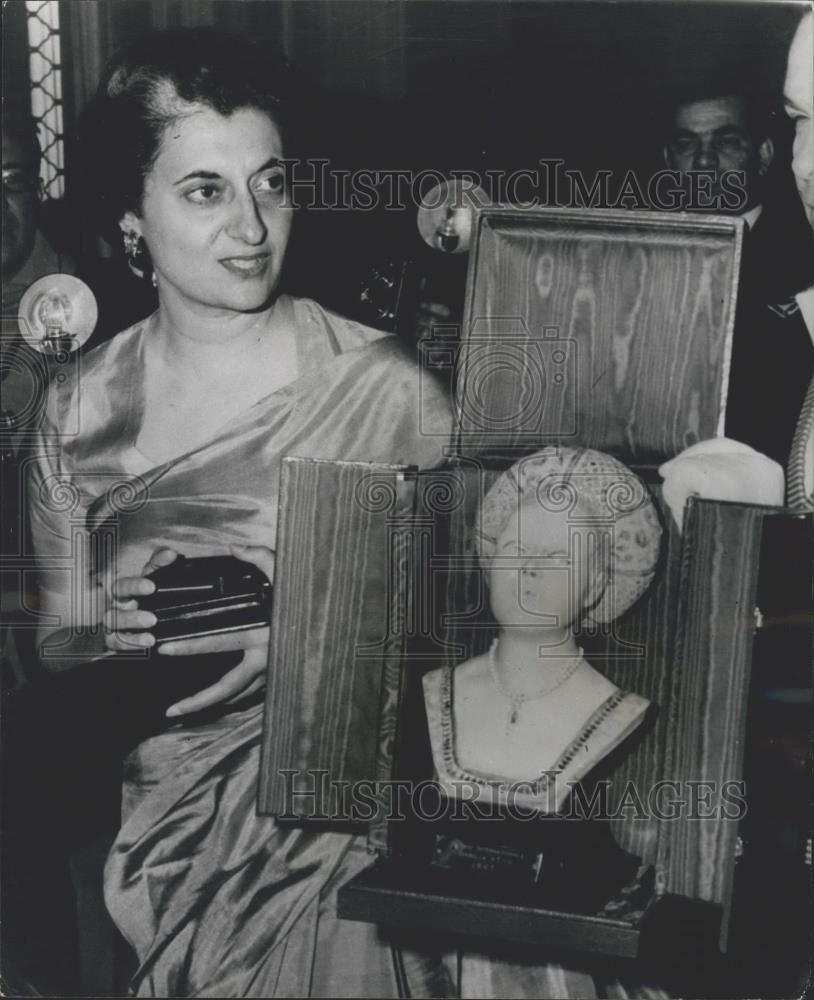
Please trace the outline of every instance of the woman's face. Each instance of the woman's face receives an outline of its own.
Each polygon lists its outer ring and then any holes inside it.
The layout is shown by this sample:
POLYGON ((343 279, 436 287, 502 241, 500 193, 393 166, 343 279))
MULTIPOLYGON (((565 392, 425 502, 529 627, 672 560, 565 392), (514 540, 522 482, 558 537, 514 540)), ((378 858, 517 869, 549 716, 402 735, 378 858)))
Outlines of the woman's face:
POLYGON ((146 178, 141 215, 128 212, 121 222, 122 231, 133 230, 142 235, 150 252, 160 295, 176 294, 192 305, 245 312, 259 309, 268 303, 279 281, 291 225, 292 210, 285 193, 282 138, 278 129, 266 113, 252 108, 241 109, 226 117, 202 105, 188 105, 189 110, 165 131, 154 166, 146 178))
POLYGON ((489 572, 490 603, 496 619, 503 626, 520 626, 564 628, 580 620, 598 581, 589 579, 590 557, 586 550, 587 538, 585 532, 572 529, 567 511, 550 511, 533 502, 520 505, 508 520, 499 537, 489 572))

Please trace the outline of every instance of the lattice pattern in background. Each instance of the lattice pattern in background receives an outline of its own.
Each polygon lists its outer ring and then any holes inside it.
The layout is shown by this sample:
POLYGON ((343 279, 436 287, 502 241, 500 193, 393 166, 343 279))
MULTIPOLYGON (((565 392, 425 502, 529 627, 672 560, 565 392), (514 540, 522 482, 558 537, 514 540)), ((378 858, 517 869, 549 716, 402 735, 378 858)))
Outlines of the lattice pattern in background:
POLYGON ((38 126, 42 156, 40 173, 45 193, 48 198, 60 198, 64 192, 64 142, 61 47, 58 0, 26 0, 32 114, 38 126))

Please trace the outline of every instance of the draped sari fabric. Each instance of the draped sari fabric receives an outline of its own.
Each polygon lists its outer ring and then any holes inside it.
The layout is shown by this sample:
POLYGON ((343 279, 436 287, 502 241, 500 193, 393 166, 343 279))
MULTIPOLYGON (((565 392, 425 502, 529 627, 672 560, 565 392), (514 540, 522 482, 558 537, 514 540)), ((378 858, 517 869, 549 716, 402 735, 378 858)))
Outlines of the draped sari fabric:
MULTIPOLYGON (((123 823, 105 868, 105 895, 110 914, 136 953, 139 965, 131 985, 133 995, 169 997, 593 996, 592 978, 550 966, 519 965, 443 952, 442 942, 415 949, 397 947, 374 925, 337 920, 336 890, 371 861, 362 837, 285 825, 255 813, 263 707, 254 706, 201 723, 182 722, 140 744, 124 762, 123 823)), ((88 354, 77 381, 59 386, 31 479, 33 534, 45 584, 76 554, 76 524, 84 525, 91 540, 109 530, 112 543, 104 570, 110 574, 138 574, 155 547, 168 545, 188 556, 224 554, 235 544, 275 546, 279 473, 283 456, 414 464, 427 469, 440 463, 450 432, 450 410, 441 390, 404 357, 396 340, 328 313, 311 301, 280 298, 278 306, 297 331, 299 375, 294 382, 255 403, 199 447, 156 467, 135 448, 143 411, 143 351, 153 320, 144 321, 88 354)))
POLYGON ((439 463, 451 429, 448 404, 432 379, 421 379, 395 339, 328 313, 312 302, 280 297, 280 320, 296 329, 299 378, 263 398, 225 425, 212 439, 171 461, 155 466, 135 448, 143 413, 144 347, 153 319, 145 320, 88 354, 76 378, 62 385, 50 405, 51 427, 46 431, 34 480, 32 517, 35 546, 46 573, 55 565, 54 555, 70 553, 70 524, 84 515, 89 529, 114 529, 116 573, 137 573, 158 545, 170 545, 188 556, 225 553, 232 544, 275 545, 280 464, 284 456, 414 464, 428 467, 439 463), (78 509, 66 513, 69 500, 75 500, 78 509))
MULTIPOLYGON (((76 381, 58 388, 31 482, 33 536, 45 587, 75 553, 77 523, 113 541, 106 572, 137 575, 154 548, 166 544, 189 556, 224 554, 234 544, 275 546, 280 463, 284 455, 430 466, 440 463, 450 435, 450 409, 433 381, 422 379, 395 339, 327 313, 313 302, 282 297, 276 306, 297 331, 298 378, 249 407, 210 440, 173 460, 154 466, 135 448, 143 411, 143 351, 153 320, 145 320, 88 355, 76 381)), ((283 827, 254 812, 263 708, 257 706, 196 726, 180 724, 140 745, 125 762, 122 828, 109 858, 105 880, 108 909, 140 960, 132 991, 145 996, 216 996, 399 995, 407 963, 379 941, 376 928, 335 919, 335 889, 369 862, 362 838, 283 827)), ((431 961, 426 976, 444 978, 431 961)))

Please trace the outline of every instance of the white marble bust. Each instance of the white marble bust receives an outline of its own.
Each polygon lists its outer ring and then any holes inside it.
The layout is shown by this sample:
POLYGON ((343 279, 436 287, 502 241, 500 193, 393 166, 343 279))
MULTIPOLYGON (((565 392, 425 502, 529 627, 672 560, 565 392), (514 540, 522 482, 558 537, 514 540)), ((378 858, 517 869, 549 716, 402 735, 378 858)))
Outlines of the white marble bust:
POLYGON ((621 691, 585 659, 573 631, 587 616, 599 621, 612 620, 639 598, 651 581, 659 553, 660 526, 645 486, 630 471, 609 456, 583 449, 558 449, 533 455, 503 474, 484 500, 481 513, 480 553, 492 610, 500 631, 489 651, 450 669, 432 671, 424 677, 424 692, 434 759, 439 783, 447 795, 460 794, 462 785, 481 784, 500 796, 510 787, 515 802, 547 812, 559 809, 573 784, 581 779, 643 722, 649 703, 638 694, 621 691))

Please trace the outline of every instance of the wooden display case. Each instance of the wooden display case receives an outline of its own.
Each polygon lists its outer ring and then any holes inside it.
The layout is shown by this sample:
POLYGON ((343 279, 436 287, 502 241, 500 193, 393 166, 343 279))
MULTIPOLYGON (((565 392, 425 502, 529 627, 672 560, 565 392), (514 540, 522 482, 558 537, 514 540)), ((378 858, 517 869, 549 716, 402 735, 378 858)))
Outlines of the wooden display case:
POLYGON ((375 863, 340 891, 340 916, 384 924, 623 958, 652 958, 655 954, 724 947, 736 861, 751 651, 759 623, 756 604, 761 543, 768 523, 793 520, 800 532, 799 558, 812 560, 812 521, 778 509, 692 500, 682 537, 665 514, 666 538, 662 571, 648 594, 612 628, 579 637, 589 661, 622 688, 638 691, 658 707, 651 724, 601 771, 614 841, 641 861, 638 871, 599 900, 576 883, 547 902, 545 887, 440 868, 433 860, 439 837, 451 829, 417 815, 409 798, 394 800, 393 789, 427 788, 434 775, 420 683, 424 671, 464 660, 486 648, 494 632, 472 544, 478 500, 497 472, 469 461, 433 472, 289 459, 284 464, 283 504, 260 809, 282 817, 366 829, 375 863), (314 496, 341 496, 359 506, 351 524, 339 505, 317 508, 307 500, 314 496), (327 536, 341 539, 342 557, 323 541, 327 536), (315 628, 296 627, 305 606, 315 628), (364 594, 353 593, 365 566, 364 594))
MULTIPOLYGON (((537 955, 664 961, 726 949, 737 859, 752 648, 761 639, 760 576, 771 535, 794 534, 788 565, 811 569, 813 519, 780 509, 691 499, 680 535, 661 497, 657 467, 689 445, 723 432, 743 223, 735 219, 615 212, 500 208, 479 212, 470 264, 462 342, 457 347, 457 429, 448 467, 434 471, 288 458, 283 466, 278 554, 259 808, 290 820, 367 831, 372 865, 339 891, 339 916, 475 942, 534 948, 537 955), (661 513, 664 535, 661 569, 646 596, 613 625, 578 637, 588 661, 621 688, 637 692, 653 703, 652 718, 593 775, 606 791, 607 830, 621 854, 616 881, 593 878, 590 864, 562 864, 569 877, 545 884, 528 876, 529 834, 508 833, 508 844, 477 845, 472 866, 438 863, 453 835, 410 801, 393 806, 397 789, 433 789, 434 772, 420 680, 426 671, 458 663, 486 650, 495 632, 474 547, 478 503, 499 472, 524 454, 556 445, 592 447, 613 454, 644 478, 661 513), (502 858, 490 873, 483 857, 502 858)), ((537 856, 569 854, 568 837, 552 836, 537 856)), ((423 344, 430 367, 435 348, 448 353, 448 341, 423 344)), ((775 634, 800 626, 775 615, 775 634)))

